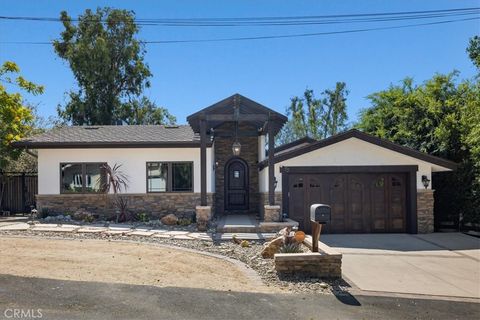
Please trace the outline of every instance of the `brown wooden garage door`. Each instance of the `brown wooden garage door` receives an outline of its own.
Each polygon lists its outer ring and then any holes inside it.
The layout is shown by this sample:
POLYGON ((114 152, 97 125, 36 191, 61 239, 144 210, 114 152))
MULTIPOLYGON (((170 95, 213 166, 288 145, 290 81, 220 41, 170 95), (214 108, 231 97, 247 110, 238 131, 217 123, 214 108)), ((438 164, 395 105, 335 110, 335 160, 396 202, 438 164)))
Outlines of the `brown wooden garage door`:
POLYGON ((403 173, 345 173, 337 174, 330 173, 326 174, 288 174, 288 190, 289 194, 288 205, 289 216, 293 219, 299 221, 301 229, 310 232, 309 205, 316 203, 330 204, 332 208, 332 222, 324 228, 321 232, 336 233, 406 232, 406 206, 407 174, 403 173))

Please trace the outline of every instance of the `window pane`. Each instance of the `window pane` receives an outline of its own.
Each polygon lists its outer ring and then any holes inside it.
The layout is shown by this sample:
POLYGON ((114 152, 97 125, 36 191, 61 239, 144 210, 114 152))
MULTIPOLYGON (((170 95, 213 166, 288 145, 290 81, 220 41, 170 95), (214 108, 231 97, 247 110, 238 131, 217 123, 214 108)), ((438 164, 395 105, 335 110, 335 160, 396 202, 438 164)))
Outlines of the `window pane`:
POLYGON ((98 163, 96 164, 86 164, 85 177, 85 192, 100 192, 101 185, 102 185, 105 180, 105 174, 103 169, 102 168, 102 164, 98 163))
POLYGON ((156 162, 158 163, 147 163, 147 192, 167 192, 168 163, 162 163, 156 162))
POLYGON ((192 163, 173 163, 172 166, 172 191, 192 191, 192 182, 193 178, 192 171, 192 163))
POLYGON ((61 188, 63 192, 69 193, 82 192, 82 164, 63 164, 61 167, 61 173, 62 183, 61 188))

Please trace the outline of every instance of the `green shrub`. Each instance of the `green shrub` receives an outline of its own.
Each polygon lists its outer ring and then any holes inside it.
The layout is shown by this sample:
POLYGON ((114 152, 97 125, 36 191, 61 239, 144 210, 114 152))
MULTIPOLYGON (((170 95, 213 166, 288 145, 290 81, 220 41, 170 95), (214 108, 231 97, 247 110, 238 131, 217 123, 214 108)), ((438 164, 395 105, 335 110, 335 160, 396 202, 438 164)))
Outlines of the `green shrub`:
POLYGON ((178 219, 177 224, 181 226, 186 226, 192 224, 192 220, 187 218, 181 218, 183 219, 178 219))
POLYGON ((140 212, 142 213, 138 213, 135 218, 137 221, 144 222, 148 222, 150 220, 150 216, 149 214, 145 212, 140 212))

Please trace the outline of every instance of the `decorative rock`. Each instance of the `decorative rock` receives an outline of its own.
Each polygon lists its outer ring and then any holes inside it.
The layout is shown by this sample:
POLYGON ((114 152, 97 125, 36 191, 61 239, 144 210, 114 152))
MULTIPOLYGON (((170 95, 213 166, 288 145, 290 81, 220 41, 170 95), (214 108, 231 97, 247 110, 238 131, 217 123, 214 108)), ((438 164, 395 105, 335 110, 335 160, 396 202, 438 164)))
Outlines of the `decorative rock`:
POLYGON ((274 257, 275 253, 277 253, 282 245, 283 245, 284 239, 284 238, 285 237, 281 236, 265 244, 265 246, 261 253, 262 257, 266 259, 268 258, 270 259, 274 257))
POLYGON ((178 220, 178 218, 173 214, 169 214, 165 216, 161 219, 161 222, 166 225, 176 225, 178 220))

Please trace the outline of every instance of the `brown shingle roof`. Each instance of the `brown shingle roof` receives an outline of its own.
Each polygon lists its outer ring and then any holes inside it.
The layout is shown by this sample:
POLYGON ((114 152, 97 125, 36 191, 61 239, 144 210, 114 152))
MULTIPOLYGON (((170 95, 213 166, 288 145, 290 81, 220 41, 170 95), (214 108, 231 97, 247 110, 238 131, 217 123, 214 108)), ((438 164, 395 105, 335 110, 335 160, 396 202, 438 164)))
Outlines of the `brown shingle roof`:
POLYGON ((63 148, 100 147, 104 148, 121 147, 194 147, 199 146, 199 138, 188 125, 171 126, 155 125, 136 125, 114 126, 106 125, 108 126, 72 126, 53 129, 44 133, 30 137, 14 143, 14 146, 20 147, 37 148, 63 148))

